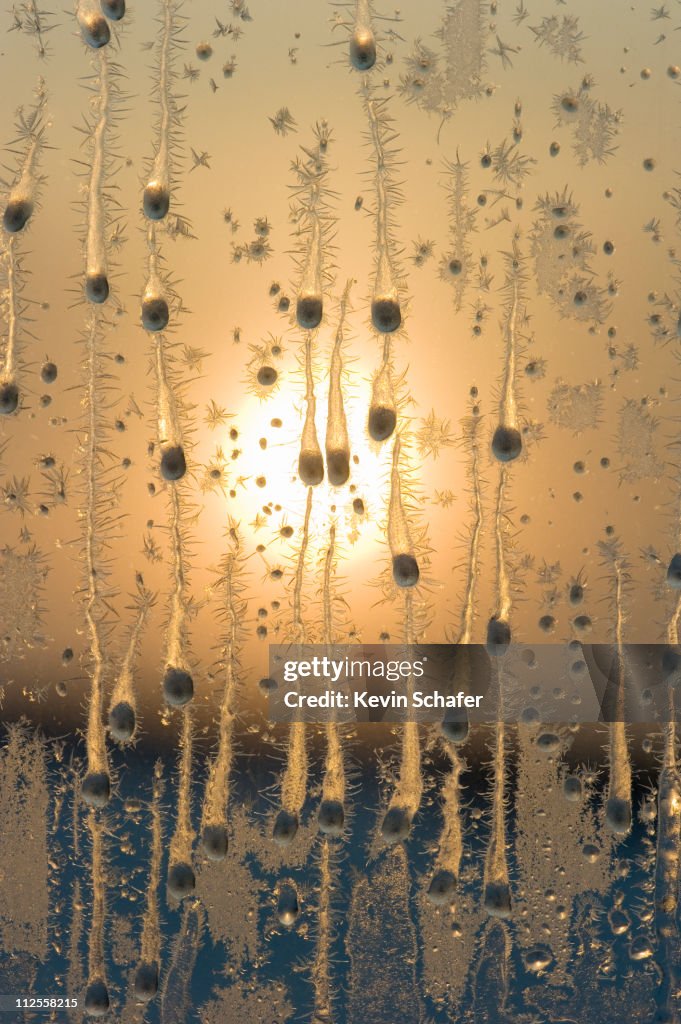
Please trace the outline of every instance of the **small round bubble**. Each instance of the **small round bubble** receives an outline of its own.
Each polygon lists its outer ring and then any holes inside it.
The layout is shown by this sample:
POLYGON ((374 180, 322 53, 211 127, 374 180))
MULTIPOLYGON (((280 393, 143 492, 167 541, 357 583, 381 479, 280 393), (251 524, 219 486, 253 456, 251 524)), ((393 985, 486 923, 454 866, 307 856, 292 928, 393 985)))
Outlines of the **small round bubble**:
POLYGON ((599 847, 591 843, 585 843, 582 847, 582 854, 585 860, 590 863, 595 863, 600 856, 601 852, 599 847))
POLYGON ((279 813, 275 822, 273 830, 273 838, 276 844, 283 847, 291 844, 295 838, 298 831, 299 825, 298 815, 292 812, 282 809, 279 813))
POLYGON ((400 327, 402 320, 401 315, 400 304, 396 299, 384 297, 378 297, 373 300, 371 306, 371 317, 373 325, 378 332, 383 333, 391 333, 397 331, 400 327))
POLYGON ((6 382, 0 385, 0 415, 11 415, 17 411, 19 404, 19 391, 17 386, 12 382, 6 382))
POLYGON ((194 891, 196 882, 194 873, 192 867, 187 863, 181 862, 171 866, 168 875, 168 890, 175 899, 181 900, 194 891))
POLYGON ((593 625, 591 619, 588 615, 581 615, 575 617, 573 620, 573 626, 576 631, 580 633, 589 633, 593 625))
POLYGON ((120 20, 125 16, 126 10, 126 0, 100 0, 100 5, 103 12, 108 19, 116 21, 120 20))
POLYGON ((99 809, 105 807, 109 801, 111 793, 110 779, 107 772, 102 771, 100 772, 89 772, 83 781, 81 790, 83 799, 88 806, 99 809))
POLYGON ((323 314, 323 301, 321 295, 306 295, 298 298, 296 306, 296 318, 299 326, 305 330, 312 330, 318 327, 321 322, 323 314))
POLYGON ((337 800, 323 800, 318 813, 318 822, 320 830, 327 835, 338 836, 342 835, 344 824, 344 809, 342 803, 337 800))
POLYGON ((228 847, 228 837, 226 829, 223 825, 207 825, 203 830, 201 841, 202 849, 210 861, 220 861, 224 859, 227 853, 228 847))
POLYGON ((541 719, 540 713, 536 707, 532 706, 524 707, 521 713, 520 718, 523 723, 529 725, 535 725, 539 723, 541 719))
POLYGON ((522 451, 522 440, 520 432, 517 429, 501 425, 496 428, 492 441, 492 452, 496 459, 502 462, 509 462, 518 458, 522 451))
POLYGON ((16 233, 24 229, 33 212, 33 203, 28 199, 15 199, 9 201, 4 211, 3 218, 3 225, 5 230, 9 233, 16 233))
POLYGON ((191 675, 185 670, 177 667, 169 666, 165 672, 163 680, 163 693, 166 701, 170 706, 180 707, 185 705, 192 700, 194 693, 193 680, 191 675))
POLYGON ((298 463, 298 470, 301 481, 307 486, 316 486, 320 484, 324 477, 324 463, 321 454, 314 452, 301 452, 298 463))
POLYGON ((143 197, 143 209, 145 216, 149 219, 154 221, 163 219, 168 214, 170 203, 170 196, 169 189, 159 182, 152 181, 147 184, 144 190, 143 197))
POLYGON ((299 914, 299 902, 297 893, 294 887, 290 884, 286 884, 281 887, 277 904, 277 916, 281 924, 287 927, 291 927, 295 922, 299 914))
POLYGON ((361 26, 357 26, 351 35, 350 44, 350 59, 353 66, 358 71, 365 72, 371 69, 374 65, 376 61, 376 43, 374 34, 370 28, 361 26))
POLYGON ((159 980, 158 964, 154 963, 141 963, 136 972, 134 980, 134 990, 135 996, 139 1001, 144 1003, 148 1002, 155 997, 158 992, 159 980))
POLYGON ((622 835, 628 833, 631 827, 632 819, 631 805, 630 801, 620 797, 612 797, 607 800, 605 817, 606 825, 610 832, 622 835))
POLYGON ((501 919, 508 919, 511 915, 512 911, 510 889, 507 883, 500 882, 491 882, 486 885, 484 895, 484 907, 486 911, 490 916, 501 919))
POLYGON ((560 749, 560 739, 555 733, 545 732, 538 736, 536 742, 537 748, 544 753, 554 753, 560 749))
POLYGON ((106 18, 101 14, 97 12, 88 12, 81 15, 79 19, 82 37, 85 43, 90 47, 94 49, 98 49, 108 44, 111 37, 110 29, 106 18))
POLYGON ((141 311, 141 315, 142 323, 145 329, 151 332, 157 332, 162 331, 167 327, 169 320, 169 309, 167 301, 163 298, 155 298, 153 299, 145 299, 142 304, 141 311))
POLYGON ((468 737, 469 731, 469 724, 467 716, 456 718, 445 718, 441 723, 441 731, 443 736, 452 743, 456 745, 464 743, 468 737))
POLYGON ((369 412, 368 429, 370 437, 375 441, 381 442, 389 438, 395 430, 397 419, 395 408, 380 406, 372 406, 369 412))
POLYGON ((442 905, 450 902, 454 895, 456 890, 456 879, 453 873, 443 869, 436 872, 431 881, 427 892, 427 896, 430 902, 436 905, 442 905))
POLYGON ((411 818, 407 810, 403 808, 396 807, 388 810, 383 820, 381 827, 381 833, 384 840, 388 843, 393 844, 407 839, 409 835, 411 827, 411 818))
POLYGON ((417 561, 412 555, 403 553, 393 557, 392 562, 392 571, 393 579, 397 586, 401 588, 409 588, 415 586, 419 580, 420 573, 417 561))
POLYGON ((85 283, 85 295, 89 302, 96 304, 102 304, 107 301, 110 291, 107 275, 103 273, 87 273, 85 283))
POLYGON ((88 986, 85 995, 84 1003, 86 1014, 93 1017, 101 1017, 106 1015, 109 1011, 110 1003, 107 986, 103 979, 97 977, 88 986))
POLYGON ((113 706, 109 713, 109 730, 113 738, 120 742, 125 742, 131 739, 134 733, 136 722, 134 709, 128 702, 122 701, 113 706))
POLYGON ((334 486, 343 486, 347 481, 350 474, 350 465, 348 452, 342 449, 327 451, 327 469, 329 482, 334 486))
POLYGON ((544 946, 537 945, 532 947, 524 953, 523 958, 524 963, 527 970, 533 973, 537 973, 546 969, 552 961, 553 957, 549 948, 544 946))
POLYGON ((169 447, 164 450, 161 457, 160 470, 162 476, 165 480, 170 482, 179 480, 183 478, 186 472, 187 467, 184 452, 182 447, 178 445, 169 447))
POLYGON ((672 557, 667 567, 666 578, 667 585, 671 588, 677 590, 681 590, 681 553, 676 552, 672 557))
POLYGON ((608 919, 611 930, 614 935, 619 935, 624 934, 629 930, 630 924, 630 920, 628 914, 619 908, 615 908, 609 912, 608 919))
POLYGON ((494 656, 499 656, 504 654, 511 642, 511 631, 509 623, 494 616, 488 621, 486 646, 488 653, 494 656))
POLYGON ((648 937, 644 935, 640 935, 632 940, 629 949, 629 955, 632 960, 639 961, 652 957, 653 953, 653 949, 648 937))

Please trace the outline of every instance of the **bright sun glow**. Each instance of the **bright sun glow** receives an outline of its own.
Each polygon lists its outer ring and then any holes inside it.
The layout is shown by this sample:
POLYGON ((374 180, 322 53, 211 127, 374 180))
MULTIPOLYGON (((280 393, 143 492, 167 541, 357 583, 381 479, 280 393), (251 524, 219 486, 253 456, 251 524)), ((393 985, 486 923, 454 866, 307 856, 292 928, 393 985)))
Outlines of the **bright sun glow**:
MULTIPOLYGON (((249 395, 233 421, 239 425, 239 438, 234 442, 229 438, 231 420, 224 429, 223 449, 226 453, 237 447, 242 451, 238 461, 240 477, 231 477, 230 486, 236 490, 236 498, 228 501, 229 514, 250 524, 257 523, 265 546, 271 537, 279 537, 282 522, 294 528, 291 552, 305 512, 307 489, 298 476, 297 462, 304 411, 304 384, 301 373, 287 375, 284 387, 264 401, 249 395), (272 427, 271 422, 281 420, 282 427, 272 427), (260 443, 263 438, 268 442, 264 449, 260 443)), ((331 487, 327 477, 314 489, 313 506, 310 528, 310 554, 315 561, 327 545, 330 525, 336 523, 338 542, 343 554, 343 574, 353 575, 352 564, 362 563, 362 574, 369 579, 376 576, 382 567, 377 556, 377 543, 385 542, 384 524, 385 514, 384 488, 390 465, 390 447, 379 448, 367 439, 366 414, 370 392, 368 383, 357 380, 359 374, 354 373, 344 395, 351 448, 351 470, 349 482, 342 487, 331 487)), ((323 450, 326 431, 328 379, 316 382, 317 413, 316 425, 320 445, 323 450)))

